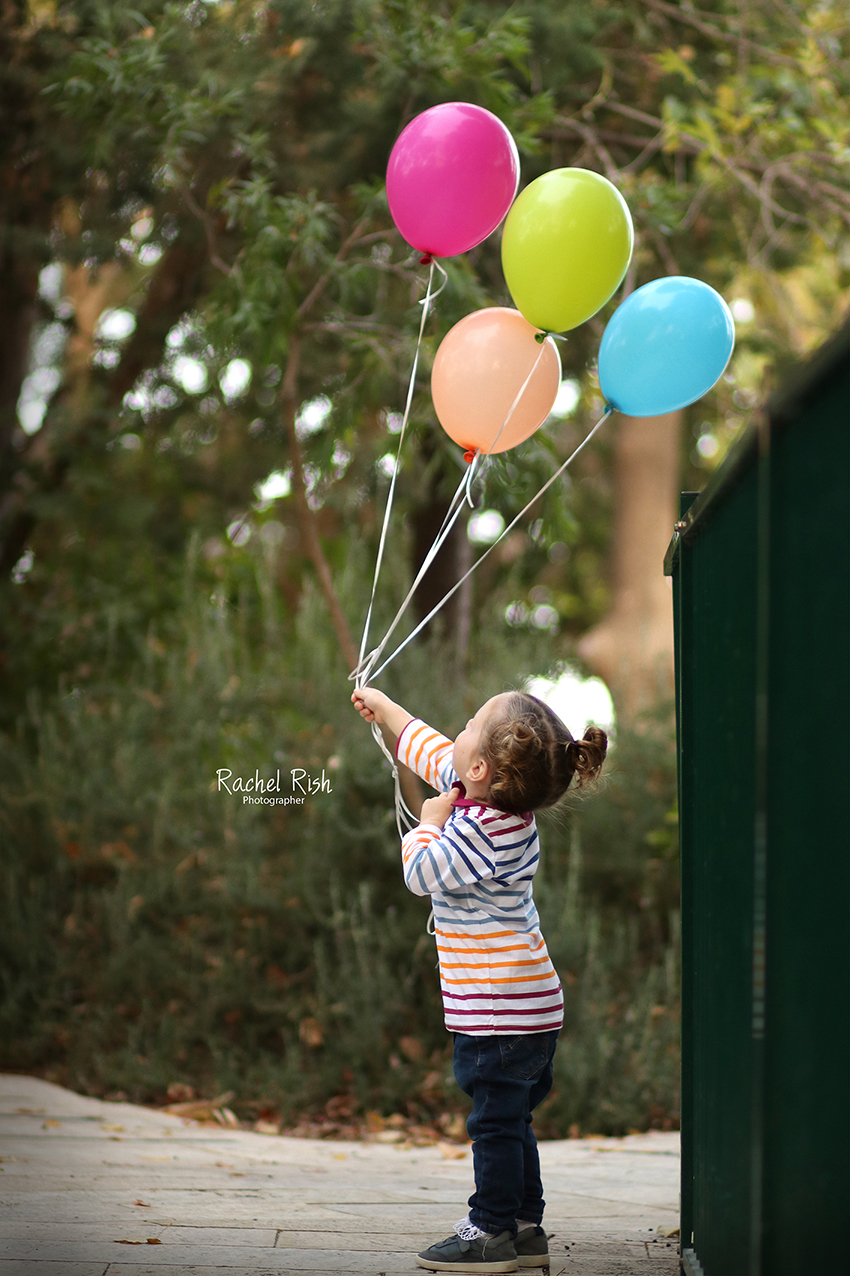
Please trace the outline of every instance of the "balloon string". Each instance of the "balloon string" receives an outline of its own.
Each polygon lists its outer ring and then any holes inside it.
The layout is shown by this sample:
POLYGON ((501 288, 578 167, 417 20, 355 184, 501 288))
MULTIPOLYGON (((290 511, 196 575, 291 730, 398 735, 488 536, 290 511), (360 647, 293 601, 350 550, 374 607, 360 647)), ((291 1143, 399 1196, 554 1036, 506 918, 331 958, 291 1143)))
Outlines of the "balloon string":
POLYGON ((545 344, 541 344, 540 348, 530 370, 513 401, 503 421, 492 442, 487 449, 487 454, 491 454, 510 420, 537 369, 544 352, 545 344))
MULTIPOLYGON (((364 686, 368 681, 369 671, 385 645, 386 639, 379 649, 371 654, 364 668, 364 657, 387 536, 403 442, 411 408, 419 357, 426 320, 436 299, 448 283, 448 274, 439 262, 430 257, 421 261, 430 266, 426 297, 419 302, 422 308, 418 337, 408 387, 398 446, 384 516, 369 605, 360 646, 357 670, 353 676, 363 669, 358 681, 364 686), (442 282, 436 291, 432 291, 435 268, 442 277, 442 282)), ((399 839, 403 838, 406 831, 416 826, 418 819, 406 802, 402 793, 397 761, 388 748, 377 725, 374 721, 371 725, 372 735, 390 765, 394 786, 394 812, 399 839)), ((463 476, 467 485, 471 482, 472 474, 463 476)))
MULTIPOLYGON (((435 269, 441 274, 443 278, 442 282, 435 292, 428 295, 418 303, 424 307, 431 308, 434 302, 447 285, 448 281, 448 274, 437 259, 431 258, 429 262, 422 264, 429 264, 431 267, 431 278, 435 269)), ((431 279, 429 277, 429 288, 430 290, 431 279)))
POLYGON ((611 405, 606 405, 604 413, 578 446, 497 538, 447 593, 444 597, 414 629, 377 669, 370 669, 370 677, 377 678, 384 670, 419 633, 442 608, 460 587, 509 533, 538 500, 563 473, 590 441, 614 409, 611 405))
POLYGON ((469 493, 479 457, 475 456, 472 464, 464 474, 451 500, 442 524, 394 618, 380 643, 364 661, 362 650, 357 668, 349 674, 349 680, 356 680, 359 686, 367 685, 372 676, 372 671, 405 613, 418 587, 449 535, 463 509, 464 498, 469 499, 469 493))
POLYGON ((373 737, 390 765, 394 783, 394 802, 396 825, 400 840, 404 838, 405 833, 416 826, 419 821, 406 802, 401 791, 399 772, 397 760, 390 751, 377 724, 373 720, 371 727, 373 737))
POLYGON ((415 382, 425 325, 434 299, 445 286, 448 278, 444 269, 436 262, 431 260, 426 295, 420 302, 422 309, 416 347, 408 385, 405 406, 400 431, 399 442, 390 483, 374 572, 371 594, 363 629, 358 658, 358 670, 363 663, 373 611, 378 581, 381 569, 400 464, 401 452, 410 413, 415 387, 415 382), (443 282, 436 293, 431 293, 435 268, 443 275, 443 282))
POLYGON ((380 644, 364 659, 365 643, 361 646, 357 668, 349 675, 350 679, 357 679, 362 686, 373 676, 372 672, 406 611, 418 586, 450 533, 460 514, 465 499, 470 508, 474 508, 471 492, 476 467, 481 456, 489 456, 503 433, 536 371, 544 352, 542 344, 533 363, 492 442, 485 453, 478 449, 466 453, 465 457, 470 464, 453 497, 443 523, 421 565, 417 574, 380 644))

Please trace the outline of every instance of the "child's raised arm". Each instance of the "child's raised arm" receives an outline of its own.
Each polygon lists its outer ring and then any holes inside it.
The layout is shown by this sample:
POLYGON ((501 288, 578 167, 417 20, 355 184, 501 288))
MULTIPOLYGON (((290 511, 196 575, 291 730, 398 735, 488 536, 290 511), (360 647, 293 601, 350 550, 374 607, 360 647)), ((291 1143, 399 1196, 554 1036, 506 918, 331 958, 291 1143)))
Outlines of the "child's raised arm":
POLYGON ((355 708, 367 722, 373 721, 385 726, 396 738, 400 736, 406 725, 413 720, 413 716, 401 706, 392 701, 386 694, 375 688, 355 688, 351 696, 351 700, 355 708))

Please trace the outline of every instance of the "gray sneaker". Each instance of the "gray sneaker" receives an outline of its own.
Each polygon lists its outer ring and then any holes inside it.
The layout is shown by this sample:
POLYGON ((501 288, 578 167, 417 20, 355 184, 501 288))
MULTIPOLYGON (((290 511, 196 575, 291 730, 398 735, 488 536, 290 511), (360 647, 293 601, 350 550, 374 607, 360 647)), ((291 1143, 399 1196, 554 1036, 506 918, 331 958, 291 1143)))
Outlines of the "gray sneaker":
POLYGON ((530 1227, 520 1231, 514 1241, 519 1268, 541 1268, 549 1266, 548 1237, 542 1226, 530 1227))
POLYGON ((416 1259, 417 1265, 428 1270, 446 1272, 510 1273, 518 1270, 518 1257, 510 1232, 506 1230, 492 1237, 481 1237, 468 1241, 455 1234, 421 1252, 416 1259))

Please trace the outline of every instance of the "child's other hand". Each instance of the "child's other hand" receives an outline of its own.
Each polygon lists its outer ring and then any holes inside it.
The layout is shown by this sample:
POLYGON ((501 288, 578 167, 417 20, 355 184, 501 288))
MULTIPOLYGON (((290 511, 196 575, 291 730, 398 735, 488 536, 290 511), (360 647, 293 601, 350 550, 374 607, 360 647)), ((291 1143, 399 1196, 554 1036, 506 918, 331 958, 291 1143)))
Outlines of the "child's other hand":
POLYGON ((384 710, 390 702, 388 697, 382 692, 375 688, 369 687, 365 688, 356 688, 350 697, 355 708, 368 723, 374 721, 380 724, 385 721, 384 710))
POLYGON ((455 804, 462 794, 459 788, 454 787, 447 793, 428 799, 423 803, 420 816, 420 823, 435 825, 442 829, 447 821, 455 804))

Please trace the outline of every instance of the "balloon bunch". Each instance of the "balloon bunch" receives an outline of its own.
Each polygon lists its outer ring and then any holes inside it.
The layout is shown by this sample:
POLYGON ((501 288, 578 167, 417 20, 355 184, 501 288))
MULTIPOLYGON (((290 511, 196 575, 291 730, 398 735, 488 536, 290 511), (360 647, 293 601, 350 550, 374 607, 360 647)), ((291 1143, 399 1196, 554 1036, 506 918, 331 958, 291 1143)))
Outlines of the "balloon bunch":
MULTIPOLYGON (((734 332, 730 311, 716 292, 698 280, 678 277, 657 280, 637 290, 619 307, 605 331, 599 354, 599 384, 607 401, 603 416, 537 493, 434 608, 388 655, 386 649, 423 577, 462 512, 480 458, 512 447, 529 437, 550 414, 561 382, 560 356, 552 335, 580 326, 609 301, 627 273, 635 238, 629 209, 617 189, 598 173, 576 168, 555 169, 532 182, 518 198, 519 153, 508 129, 489 111, 468 103, 450 101, 425 110, 406 126, 393 147, 386 175, 389 209, 402 236, 431 268, 421 318, 357 665, 349 676, 366 686, 406 647, 570 464, 614 409, 642 417, 681 408, 704 394, 721 375, 733 350, 734 332), (501 264, 516 308, 490 307, 466 316, 445 335, 433 362, 431 388, 436 415, 448 435, 463 447, 469 466, 452 500, 441 528, 380 644, 366 654, 403 440, 409 417, 425 323, 435 294, 432 289, 437 258, 468 252, 504 222, 501 264)), ((398 831, 417 822, 403 800, 396 763, 374 722, 372 733, 394 772, 398 831)))
MULTIPOLYGON (((550 334, 572 330, 596 314, 618 290, 630 263, 634 240, 631 216, 621 193, 605 177, 577 167, 552 170, 534 181, 517 197, 520 158, 508 129, 488 110, 468 103, 448 102, 425 110, 407 125, 393 147, 386 176, 390 212, 404 239, 422 254, 423 263, 470 250, 504 222, 501 264, 516 310, 494 306, 466 316, 447 333, 434 360, 431 386, 435 412, 446 433, 466 450, 467 459, 508 449, 529 437, 551 413, 561 379, 560 356, 550 334)), ((650 416, 678 409, 700 398, 722 376, 734 346, 734 325, 728 308, 717 292, 697 279, 675 276, 653 281, 632 293, 614 314, 603 336, 598 363, 600 387, 608 405, 630 416, 650 416)))

